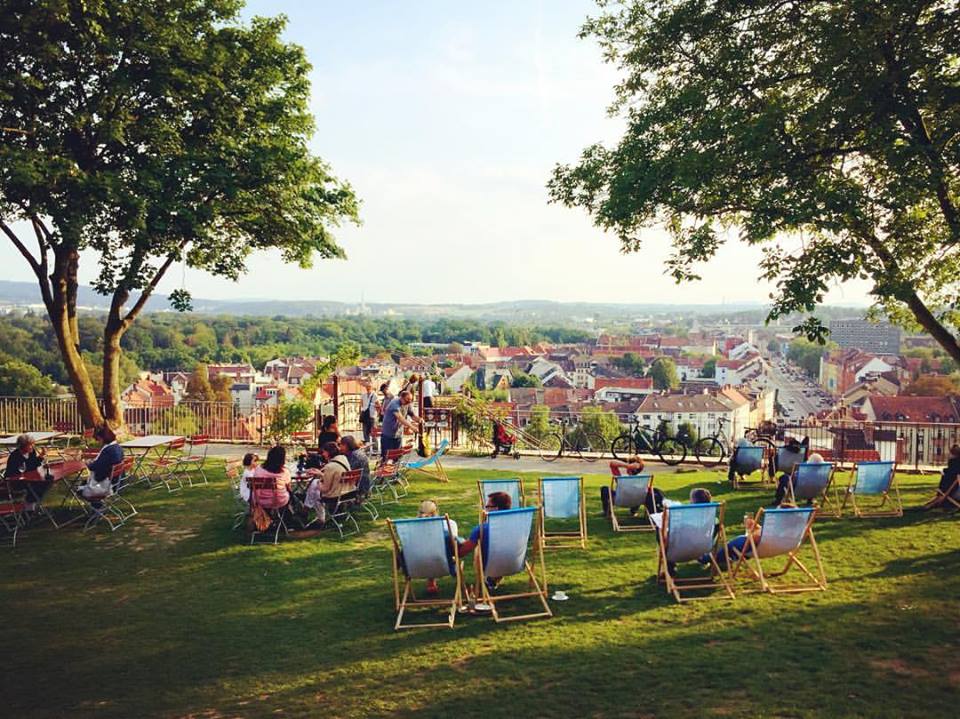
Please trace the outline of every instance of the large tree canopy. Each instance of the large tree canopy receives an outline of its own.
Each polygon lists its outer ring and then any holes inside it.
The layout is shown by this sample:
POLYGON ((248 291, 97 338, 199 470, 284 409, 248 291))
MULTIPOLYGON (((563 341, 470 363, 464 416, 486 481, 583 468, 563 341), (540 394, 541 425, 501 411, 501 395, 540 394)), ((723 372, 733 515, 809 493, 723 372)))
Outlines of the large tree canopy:
MULTIPOLYGON (((797 311, 812 312, 834 280, 869 279, 878 308, 898 320, 918 322, 958 361, 960 351, 954 331, 960 294, 960 7, 955 0, 853 0, 826 2, 803 0, 640 0, 626 3, 600 2, 603 12, 584 26, 582 35, 596 37, 623 75, 613 110, 624 115, 628 127, 617 147, 589 146, 576 166, 558 166, 549 185, 552 200, 587 209, 600 227, 616 232, 625 252, 640 250, 643 228, 662 223, 672 232, 673 252, 667 270, 679 282, 696 278, 697 264, 711 260, 731 227, 744 242, 765 246, 760 276, 776 282, 771 318, 797 311)), ((823 336, 823 327, 813 317, 803 325, 809 334, 823 336)))
MULTIPOLYGON (((343 257, 329 229, 358 215, 353 191, 307 150, 314 126, 308 107, 310 67, 301 48, 281 41, 284 19, 259 19, 239 24, 237 0, 0 0, 0 228, 33 269, 86 422, 102 418, 77 346, 76 295, 80 252, 91 251, 100 259, 95 289, 113 299, 104 327, 104 402, 107 419, 121 424, 118 379, 120 339, 170 266, 179 262, 236 280, 253 250, 278 247, 284 260, 308 267, 314 257, 343 257)), ((181 307, 189 305, 189 297, 181 290, 172 296, 181 307)))

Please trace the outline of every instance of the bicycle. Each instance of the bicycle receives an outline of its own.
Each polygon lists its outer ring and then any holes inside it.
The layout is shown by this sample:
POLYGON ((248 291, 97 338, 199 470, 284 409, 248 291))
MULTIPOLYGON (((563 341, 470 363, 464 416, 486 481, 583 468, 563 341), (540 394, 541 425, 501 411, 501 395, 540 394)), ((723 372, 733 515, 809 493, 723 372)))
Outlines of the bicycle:
MULTIPOLYGON (((704 467, 714 467, 724 462, 728 455, 731 442, 724 432, 723 427, 727 420, 723 418, 718 418, 718 430, 711 435, 700 438, 694 445, 694 452, 697 459, 704 467)), ((776 443, 757 428, 748 428, 745 436, 752 444, 764 447, 764 453, 767 458, 771 457, 776 451, 776 443)))
POLYGON ((552 462, 566 454, 578 453, 580 459, 590 462, 596 461, 604 453, 605 442, 599 434, 585 429, 581 424, 574 424, 571 430, 567 431, 567 426, 571 424, 567 419, 559 420, 560 429, 555 433, 548 435, 540 441, 539 448, 540 456, 544 461, 552 462))
POLYGON ((665 420, 661 420, 655 432, 640 425, 639 420, 633 418, 630 430, 622 433, 611 442, 611 452, 616 459, 624 461, 630 456, 642 453, 658 455, 661 460, 668 465, 673 466, 680 464, 686 457, 688 449, 687 444, 681 436, 672 436, 669 432, 669 423, 665 420))

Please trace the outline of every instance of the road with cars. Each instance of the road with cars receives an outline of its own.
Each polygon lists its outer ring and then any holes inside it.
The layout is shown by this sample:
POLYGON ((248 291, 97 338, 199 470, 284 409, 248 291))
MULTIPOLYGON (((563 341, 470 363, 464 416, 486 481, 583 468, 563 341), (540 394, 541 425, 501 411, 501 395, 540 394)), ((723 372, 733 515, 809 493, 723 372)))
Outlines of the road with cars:
POLYGON ((788 421, 799 421, 833 405, 826 392, 810 379, 798 367, 776 359, 768 364, 767 377, 768 386, 777 390, 778 402, 783 408, 782 418, 788 421))

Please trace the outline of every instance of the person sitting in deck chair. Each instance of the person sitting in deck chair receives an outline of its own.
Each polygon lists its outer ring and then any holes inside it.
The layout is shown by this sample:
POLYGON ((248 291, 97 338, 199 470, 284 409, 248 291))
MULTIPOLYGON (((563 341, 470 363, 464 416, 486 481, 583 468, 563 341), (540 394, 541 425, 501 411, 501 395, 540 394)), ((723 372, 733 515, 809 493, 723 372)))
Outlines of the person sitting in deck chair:
MULTIPOLYGON (((472 530, 468 539, 459 544, 459 556, 462 558, 474 551, 479 541, 482 531, 483 543, 481 547, 483 558, 488 557, 489 526, 478 525, 472 530)), ((488 495, 485 510, 489 512, 511 509, 512 503, 510 495, 505 492, 494 492, 488 495)), ((499 579, 487 577, 488 590, 493 591, 499 579)))
POLYGON ((493 434, 492 438, 494 450, 490 458, 495 458, 502 452, 509 455, 512 451, 515 440, 514 436, 508 431, 503 421, 499 419, 493 419, 493 434))
MULTIPOLYGON (((424 500, 420 505, 418 509, 418 518, 439 516, 438 508, 435 502, 431 500, 424 500)), ((435 595, 439 593, 439 588, 436 578, 431 578, 426 581, 426 591, 428 595, 435 595)), ((452 531, 454 538, 458 540, 458 524, 452 519, 448 519, 449 525, 449 531, 452 531)), ((453 564, 454 558, 451 553, 448 559, 450 566, 450 575, 453 576, 457 573, 453 564)), ((447 534, 447 526, 444 530, 445 537, 447 534)))
POLYGON ((926 510, 930 509, 945 508, 955 511, 958 507, 956 499, 950 499, 952 493, 957 493, 957 481, 960 476, 960 445, 953 445, 948 452, 950 456, 947 465, 942 472, 936 496, 920 508, 926 510))
MULTIPOLYGON (((633 476, 641 474, 645 464, 638 455, 628 456, 626 461, 614 460, 609 462, 610 471, 612 476, 633 476)), ((664 495, 659 488, 654 487, 652 492, 648 492, 645 505, 648 514, 653 514, 662 511, 664 495)), ((603 509, 603 516, 609 518, 611 510, 610 487, 605 486, 600 489, 601 504, 603 509)), ((639 511, 639 506, 629 508, 631 515, 636 516, 639 511)))
MULTIPOLYGON (((779 507, 785 498, 793 472, 793 467, 791 471, 783 474, 779 479, 774 501, 772 506, 779 507)), ((807 464, 819 464, 824 462, 822 455, 815 452, 808 457, 807 464)), ((808 506, 812 504, 813 500, 808 500, 808 506)))
MULTIPOLYGON (((749 551, 748 545, 748 536, 752 535, 754 543, 760 541, 761 527, 753 517, 745 517, 745 527, 746 533, 727 542, 726 551, 717 551, 716 560, 721 569, 726 570, 729 564, 735 564, 745 551, 749 551)), ((709 565, 710 561, 709 555, 703 555, 698 561, 703 565, 709 565)))

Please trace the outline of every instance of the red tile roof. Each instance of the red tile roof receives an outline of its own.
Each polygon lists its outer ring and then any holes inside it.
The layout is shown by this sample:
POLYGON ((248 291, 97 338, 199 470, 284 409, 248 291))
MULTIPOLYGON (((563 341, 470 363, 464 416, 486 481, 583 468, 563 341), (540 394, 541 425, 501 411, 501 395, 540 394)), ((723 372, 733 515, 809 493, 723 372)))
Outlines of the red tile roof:
POLYGON ((604 377, 595 379, 594 392, 605 387, 612 387, 636 389, 653 389, 653 379, 650 377, 636 378, 638 377, 620 378, 615 378, 604 377))
POLYGON ((891 397, 871 396, 866 401, 870 403, 877 420, 896 421, 937 422, 958 422, 960 419, 952 401, 948 397, 926 396, 895 396, 891 397))

